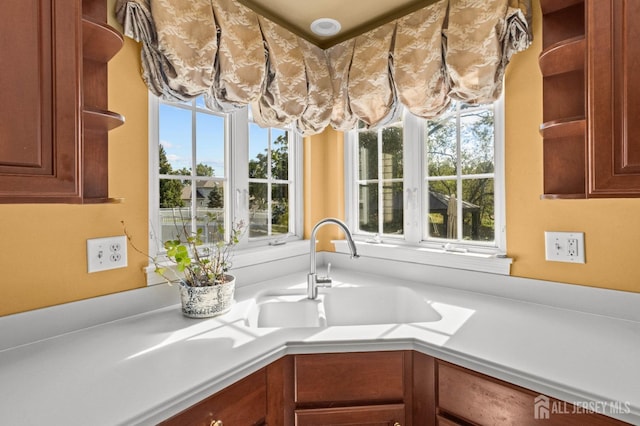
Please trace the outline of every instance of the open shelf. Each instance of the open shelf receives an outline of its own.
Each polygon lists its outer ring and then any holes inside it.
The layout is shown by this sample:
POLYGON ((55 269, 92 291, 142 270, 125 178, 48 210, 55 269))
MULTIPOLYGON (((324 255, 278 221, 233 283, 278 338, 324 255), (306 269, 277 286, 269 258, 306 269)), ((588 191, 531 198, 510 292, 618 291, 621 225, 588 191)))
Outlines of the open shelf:
POLYGON ((125 199, 123 198, 111 198, 107 197, 103 198, 96 198, 84 197, 82 201, 83 204, 120 204, 124 203, 125 199))
POLYGON ((577 36, 554 44, 543 50, 539 57, 539 66, 542 73, 545 77, 573 71, 582 70, 585 68, 586 51, 586 42, 584 36, 577 36))
POLYGON ((583 3, 584 0, 540 0, 541 9, 543 14, 547 14, 551 13, 574 6, 578 4, 583 3))
POLYGON ((540 132, 544 139, 549 139, 560 138, 583 135, 585 134, 586 126, 586 121, 585 117, 573 117, 568 119, 556 120, 543 123, 540 127, 540 132))
POLYGON ((540 196, 540 199, 547 200, 571 199, 587 199, 586 194, 582 193, 578 193, 576 194, 544 194, 540 196))
POLYGON ((105 63, 109 61, 122 47, 124 43, 123 36, 110 26, 104 23, 98 22, 86 16, 82 18, 83 42, 83 57, 105 63))
POLYGON ((540 127, 540 133, 543 138, 543 194, 540 199, 583 199, 587 197, 586 181, 587 169, 586 153, 587 149, 587 130, 585 85, 586 81, 587 47, 585 32, 585 7, 584 0, 541 0, 543 15, 543 50, 538 59, 539 65, 543 78, 543 122, 540 127))
POLYGON ((96 130, 104 130, 108 131, 116 128, 123 124, 124 124, 125 118, 120 114, 114 112, 96 109, 94 108, 85 108, 83 115, 84 124, 85 128, 88 128, 96 130))

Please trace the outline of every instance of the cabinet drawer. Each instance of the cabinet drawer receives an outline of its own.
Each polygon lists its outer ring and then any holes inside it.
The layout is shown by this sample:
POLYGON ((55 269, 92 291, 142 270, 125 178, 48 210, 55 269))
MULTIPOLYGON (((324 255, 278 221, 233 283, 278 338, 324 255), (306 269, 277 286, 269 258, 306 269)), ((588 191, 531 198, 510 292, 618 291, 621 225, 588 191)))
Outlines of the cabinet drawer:
POLYGON ((593 413, 588 413, 578 410, 574 412, 574 406, 552 398, 548 398, 545 403, 549 403, 549 419, 535 419, 535 403, 539 393, 444 362, 437 361, 438 390, 437 403, 439 413, 446 412, 447 416, 480 425, 498 426, 503 425, 516 425, 520 426, 544 424, 548 426, 557 425, 573 425, 577 426, 596 425, 622 425, 627 424, 612 418, 593 413), (553 404, 562 409, 561 413, 553 412, 553 404))
POLYGON ((325 403, 365 401, 370 402, 399 402, 403 400, 405 381, 404 375, 405 361, 403 351, 391 352, 326 354, 295 355, 295 403, 325 403))
POLYGON ((355 426, 359 425, 374 426, 400 426, 405 424, 405 408, 403 404, 388 404, 390 405, 370 406, 361 406, 337 408, 328 408, 296 410, 295 415, 295 426, 323 426, 328 425, 337 426, 344 425, 355 426))
POLYGON ((165 421, 160 425, 167 426, 171 425, 208 426, 215 420, 220 420, 225 425, 253 426, 265 424, 267 407, 266 386, 266 373, 263 369, 239 381, 165 421))

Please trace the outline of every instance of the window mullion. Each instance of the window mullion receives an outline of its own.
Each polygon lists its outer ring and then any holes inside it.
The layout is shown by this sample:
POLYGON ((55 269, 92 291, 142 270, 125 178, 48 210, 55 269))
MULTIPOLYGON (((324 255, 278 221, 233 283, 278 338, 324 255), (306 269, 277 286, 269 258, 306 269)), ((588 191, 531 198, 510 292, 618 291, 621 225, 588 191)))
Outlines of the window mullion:
POLYGON ((421 222, 423 221, 422 216, 423 197, 421 189, 422 187, 422 174, 424 138, 424 121, 413 115, 408 113, 404 115, 403 132, 403 176, 402 180, 404 189, 403 196, 407 197, 402 204, 407 207, 404 212, 404 218, 403 230, 406 242, 417 244, 422 240, 422 231, 421 222))
POLYGON ((272 236, 272 170, 272 129, 268 127, 267 162, 266 168, 267 176, 267 235, 268 237, 272 236))
POLYGON ((461 241, 463 234, 463 192, 462 180, 461 141, 461 109, 460 104, 457 104, 456 109, 456 200, 457 198, 456 207, 456 241, 461 241))
POLYGON ((378 229, 378 234, 384 234, 384 211, 383 213, 384 205, 384 192, 383 161, 383 150, 382 129, 377 129, 377 137, 378 142, 377 147, 378 157, 377 155, 378 165, 377 163, 378 171, 378 229))
POLYGON ((194 99, 191 104, 192 124, 192 132, 191 161, 191 173, 190 177, 191 191, 191 229, 193 233, 197 232, 197 183, 196 179, 197 173, 197 124, 197 117, 195 103, 194 99))
MULTIPOLYGON (((229 158, 230 166, 228 175, 230 183, 229 188, 230 198, 233 202, 229 209, 229 223, 234 222, 243 221, 248 227, 249 221, 249 207, 248 203, 249 185, 249 172, 248 168, 249 156, 249 122, 247 109, 242 109, 230 114, 229 133, 228 141, 230 154, 229 158)), ((246 245, 249 239, 249 232, 244 232, 241 236, 240 245, 246 245)))

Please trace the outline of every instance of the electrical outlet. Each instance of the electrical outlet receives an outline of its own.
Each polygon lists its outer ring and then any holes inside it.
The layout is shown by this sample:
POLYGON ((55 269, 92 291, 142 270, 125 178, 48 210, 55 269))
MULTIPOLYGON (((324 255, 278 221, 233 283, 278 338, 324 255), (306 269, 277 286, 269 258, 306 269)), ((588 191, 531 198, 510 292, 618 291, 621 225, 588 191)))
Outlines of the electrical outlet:
POLYGON ((87 240, 87 258, 88 272, 90 273, 127 267, 127 243, 126 236, 111 237, 91 239, 87 240))
POLYGON ((584 237, 584 233, 578 232, 545 232, 545 258, 549 261, 553 261, 575 263, 585 263, 584 237))

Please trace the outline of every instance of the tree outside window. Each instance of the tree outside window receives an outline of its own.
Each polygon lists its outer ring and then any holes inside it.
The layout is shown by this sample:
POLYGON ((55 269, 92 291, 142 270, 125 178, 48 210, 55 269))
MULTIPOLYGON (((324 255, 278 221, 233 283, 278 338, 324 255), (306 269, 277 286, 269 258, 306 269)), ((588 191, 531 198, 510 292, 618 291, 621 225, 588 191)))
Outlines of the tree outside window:
POLYGON ((494 148, 494 116, 492 106, 472 106, 454 102, 445 114, 437 120, 428 121, 426 126, 425 185, 428 192, 427 238, 442 238, 459 241, 464 240, 492 242, 495 238, 495 214, 494 173, 495 169, 494 148))

